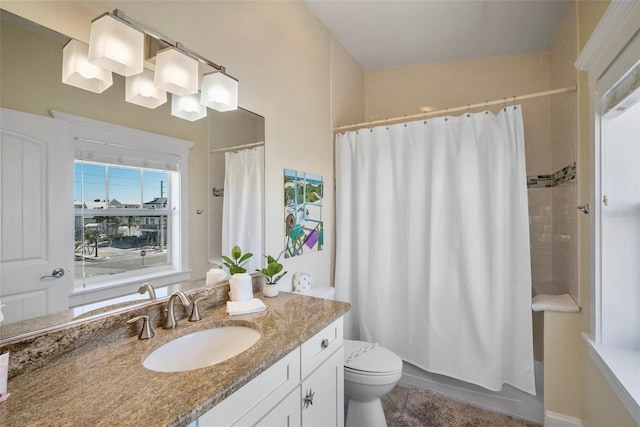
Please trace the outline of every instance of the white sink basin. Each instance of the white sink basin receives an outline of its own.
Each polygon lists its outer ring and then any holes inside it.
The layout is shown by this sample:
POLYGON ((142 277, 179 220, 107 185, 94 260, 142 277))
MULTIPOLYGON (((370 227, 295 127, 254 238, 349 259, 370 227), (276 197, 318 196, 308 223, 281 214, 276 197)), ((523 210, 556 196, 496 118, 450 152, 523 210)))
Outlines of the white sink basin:
POLYGON ((239 354, 247 349, 257 342, 261 336, 260 332, 248 327, 238 326, 225 326, 199 331, 183 336, 161 346, 144 359, 143 366, 148 369, 160 372, 177 372, 193 370, 209 366, 221 362, 239 354))

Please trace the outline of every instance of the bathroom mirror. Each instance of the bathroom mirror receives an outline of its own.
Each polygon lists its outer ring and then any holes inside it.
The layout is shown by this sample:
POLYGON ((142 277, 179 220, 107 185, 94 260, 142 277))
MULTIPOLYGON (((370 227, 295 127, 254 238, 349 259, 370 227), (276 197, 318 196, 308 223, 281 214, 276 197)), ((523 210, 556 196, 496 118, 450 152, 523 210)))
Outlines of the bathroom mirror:
MULTIPOLYGON (((151 111, 125 102, 123 77, 113 74, 114 86, 100 95, 64 85, 61 81, 62 47, 67 43, 68 37, 1 9, 0 48, 2 67, 0 93, 6 94, 8 87, 24 90, 19 100, 9 106, 2 102, 3 107, 47 116, 51 110, 68 112, 107 122, 126 121, 118 124, 134 128, 136 123, 144 123, 144 130, 154 132, 153 126, 162 122, 171 122, 172 136, 206 145, 209 152, 213 141, 214 147, 223 151, 227 148, 264 141, 264 118, 241 108, 236 111, 221 113, 210 110, 207 118, 192 123, 170 116, 171 101, 151 111), (4 72, 11 62, 11 54, 16 51, 32 53, 33 64, 25 67, 18 74, 4 72), (106 109, 103 96, 112 90, 112 98, 119 97, 126 113, 106 109), (44 72, 48 73, 46 93, 38 93, 28 84, 34 79, 43 79, 44 72), (73 96, 65 97, 66 91, 74 91, 73 96)), ((203 265, 211 266, 207 261, 220 255, 214 249, 220 246, 220 230, 211 227, 218 227, 221 222, 220 212, 213 209, 222 198, 214 198, 212 191, 212 182, 218 182, 224 166, 224 154, 209 157, 217 159, 215 164, 209 164, 209 160, 195 160, 201 165, 203 161, 207 162, 207 172, 200 175, 190 174, 189 186, 208 193, 209 213, 202 212, 207 206, 196 206, 190 201, 189 212, 200 210, 200 214, 210 215, 205 222, 209 225, 207 251, 190 251, 190 260, 198 258, 199 272, 197 277, 192 274, 191 281, 156 287, 157 298, 162 298, 176 290, 189 290, 205 285, 203 265)), ((129 289, 125 295, 109 295, 108 299, 60 312, 12 323, 0 322, 0 342, 12 337, 58 326, 81 319, 104 315, 143 304, 148 304, 147 295, 139 295, 129 289)), ((165 124, 155 132, 161 134, 169 125, 165 124)), ((2 284, 0 284, 0 296, 2 296, 2 284)))

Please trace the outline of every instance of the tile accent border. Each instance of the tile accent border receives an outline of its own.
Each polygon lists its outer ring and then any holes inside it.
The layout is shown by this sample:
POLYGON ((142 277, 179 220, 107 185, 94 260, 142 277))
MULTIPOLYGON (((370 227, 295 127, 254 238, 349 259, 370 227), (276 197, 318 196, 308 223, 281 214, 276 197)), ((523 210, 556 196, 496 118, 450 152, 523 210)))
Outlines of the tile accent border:
POLYGON ((576 173, 576 162, 575 162, 561 169, 550 175, 535 175, 527 176, 527 188, 548 188, 557 186, 561 184, 575 179, 576 173))

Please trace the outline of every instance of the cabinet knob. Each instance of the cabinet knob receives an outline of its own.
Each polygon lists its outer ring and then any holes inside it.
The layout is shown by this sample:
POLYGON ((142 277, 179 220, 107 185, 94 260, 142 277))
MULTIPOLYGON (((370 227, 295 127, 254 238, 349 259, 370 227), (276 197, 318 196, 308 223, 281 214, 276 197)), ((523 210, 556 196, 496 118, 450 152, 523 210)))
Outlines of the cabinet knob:
POLYGON ((304 399, 304 404, 303 408, 306 409, 308 406, 313 405, 313 400, 315 393, 311 390, 313 389, 309 389, 304 399))
POLYGON ((325 339, 322 340, 321 344, 321 348, 324 349, 328 347, 329 345, 329 340, 325 338, 325 339))

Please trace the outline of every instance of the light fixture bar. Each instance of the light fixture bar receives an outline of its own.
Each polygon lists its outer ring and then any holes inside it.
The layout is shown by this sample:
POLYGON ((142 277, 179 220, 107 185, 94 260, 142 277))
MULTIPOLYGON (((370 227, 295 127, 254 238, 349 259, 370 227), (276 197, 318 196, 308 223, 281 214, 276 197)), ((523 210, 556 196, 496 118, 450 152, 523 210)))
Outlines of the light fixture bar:
POLYGON ((180 42, 174 40, 126 16, 123 11, 116 9, 110 14, 122 22, 142 32, 175 48, 181 52, 215 69, 233 79, 238 80, 233 77, 228 75, 224 66, 217 64, 210 60, 187 48, 180 42))

